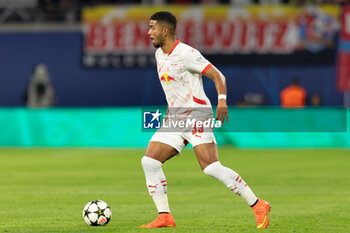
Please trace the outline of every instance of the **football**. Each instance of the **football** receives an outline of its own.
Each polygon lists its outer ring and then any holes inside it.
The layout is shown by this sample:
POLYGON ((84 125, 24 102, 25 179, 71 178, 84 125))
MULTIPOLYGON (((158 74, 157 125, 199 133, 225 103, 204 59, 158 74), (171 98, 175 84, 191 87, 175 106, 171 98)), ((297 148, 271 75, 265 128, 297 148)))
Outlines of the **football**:
POLYGON ((112 213, 110 206, 105 202, 101 200, 93 200, 86 204, 83 210, 83 217, 86 223, 91 226, 101 226, 105 225, 110 221, 112 213))

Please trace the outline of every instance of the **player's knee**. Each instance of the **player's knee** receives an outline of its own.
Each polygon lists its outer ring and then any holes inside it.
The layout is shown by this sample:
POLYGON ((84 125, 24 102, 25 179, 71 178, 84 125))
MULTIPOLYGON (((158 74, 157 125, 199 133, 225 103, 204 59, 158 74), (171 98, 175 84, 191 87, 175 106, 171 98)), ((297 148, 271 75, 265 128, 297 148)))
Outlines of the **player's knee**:
POLYGON ((219 171, 223 168, 223 167, 219 161, 217 161, 215 162, 210 164, 203 169, 203 171, 205 174, 210 176, 213 177, 217 178, 218 172, 219 171))
POLYGON ((159 161, 155 159, 151 158, 147 156, 143 156, 141 160, 141 163, 144 169, 151 169, 160 168, 162 165, 163 164, 159 161))
MULTIPOLYGON (((218 161, 209 165, 203 170, 205 174, 206 174, 220 181, 224 184, 230 189, 232 190, 236 185, 235 182, 235 180, 237 184, 237 177, 238 179, 239 175, 231 169, 223 166, 219 161, 218 161)), ((243 185, 245 184, 244 182, 240 183, 241 181, 238 182, 238 183, 243 185)))

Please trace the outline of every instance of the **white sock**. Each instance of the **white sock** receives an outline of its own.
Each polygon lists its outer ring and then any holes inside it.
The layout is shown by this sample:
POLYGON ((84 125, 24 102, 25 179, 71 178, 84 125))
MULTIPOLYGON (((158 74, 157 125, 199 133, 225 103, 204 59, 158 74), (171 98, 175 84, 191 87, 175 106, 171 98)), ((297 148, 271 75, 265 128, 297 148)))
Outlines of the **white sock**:
POLYGON ((159 161, 155 159, 145 156, 141 159, 141 161, 145 175, 147 187, 149 191, 149 192, 153 199, 159 213, 162 212, 170 212, 168 201, 166 193, 167 193, 167 185, 165 177, 161 167, 162 163, 159 161))
POLYGON ((251 206, 256 203, 257 199, 257 198, 252 191, 240 176, 235 172, 232 169, 222 166, 220 162, 218 161, 207 166, 203 171, 206 174, 214 178, 215 178, 225 184, 230 190, 239 195, 251 206))

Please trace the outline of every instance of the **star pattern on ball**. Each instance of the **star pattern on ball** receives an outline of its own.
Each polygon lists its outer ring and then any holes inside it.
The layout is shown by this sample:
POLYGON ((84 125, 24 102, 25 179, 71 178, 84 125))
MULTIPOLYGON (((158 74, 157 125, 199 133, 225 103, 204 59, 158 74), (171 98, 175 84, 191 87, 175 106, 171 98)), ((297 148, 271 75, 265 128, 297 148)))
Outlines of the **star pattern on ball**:
POLYGON ((101 200, 94 200, 90 202, 84 207, 83 213, 83 217, 86 223, 91 226, 100 226, 105 225, 110 221, 111 217, 111 210, 108 204, 105 202, 101 200))

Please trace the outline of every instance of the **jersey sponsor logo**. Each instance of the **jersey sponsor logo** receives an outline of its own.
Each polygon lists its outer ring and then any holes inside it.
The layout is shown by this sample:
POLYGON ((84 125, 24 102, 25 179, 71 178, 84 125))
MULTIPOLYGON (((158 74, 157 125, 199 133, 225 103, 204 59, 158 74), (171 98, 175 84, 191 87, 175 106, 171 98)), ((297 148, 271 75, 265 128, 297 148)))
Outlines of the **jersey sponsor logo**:
POLYGON ((161 83, 162 81, 165 82, 167 85, 168 83, 169 85, 170 81, 175 81, 175 79, 167 74, 168 73, 164 73, 160 79, 161 83))

